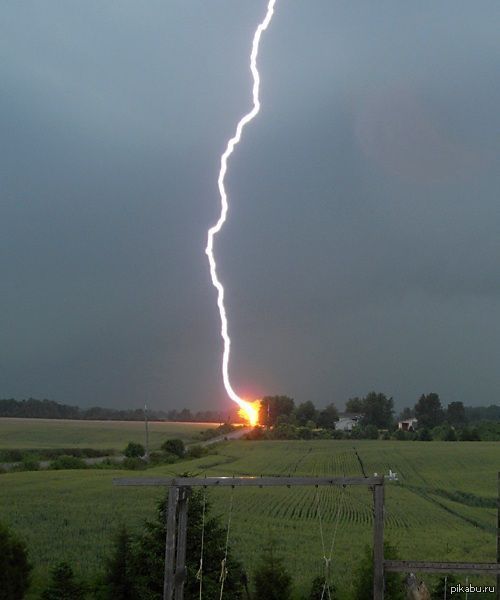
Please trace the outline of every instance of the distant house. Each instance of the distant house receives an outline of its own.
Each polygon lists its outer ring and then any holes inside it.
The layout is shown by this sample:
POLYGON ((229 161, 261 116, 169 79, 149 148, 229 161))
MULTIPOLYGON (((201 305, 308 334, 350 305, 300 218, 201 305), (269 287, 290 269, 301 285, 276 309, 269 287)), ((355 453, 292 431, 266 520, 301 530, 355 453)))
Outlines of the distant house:
POLYGON ((418 422, 416 418, 411 418, 409 419, 403 420, 398 422, 398 429, 404 431, 415 431, 417 427, 418 422))
POLYGON ((342 431, 352 431, 353 427, 359 424, 364 415, 349 413, 344 413, 339 415, 339 420, 335 424, 335 429, 342 431))

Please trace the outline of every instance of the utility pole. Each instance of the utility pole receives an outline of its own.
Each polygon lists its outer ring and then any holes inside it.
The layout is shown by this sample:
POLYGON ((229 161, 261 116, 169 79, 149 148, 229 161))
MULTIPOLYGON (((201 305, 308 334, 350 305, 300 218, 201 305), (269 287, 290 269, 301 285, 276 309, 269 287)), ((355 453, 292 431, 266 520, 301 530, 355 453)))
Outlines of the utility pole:
POLYGON ((149 429, 148 418, 147 409, 147 405, 145 402, 144 407, 145 431, 145 459, 148 463, 149 461, 149 429))

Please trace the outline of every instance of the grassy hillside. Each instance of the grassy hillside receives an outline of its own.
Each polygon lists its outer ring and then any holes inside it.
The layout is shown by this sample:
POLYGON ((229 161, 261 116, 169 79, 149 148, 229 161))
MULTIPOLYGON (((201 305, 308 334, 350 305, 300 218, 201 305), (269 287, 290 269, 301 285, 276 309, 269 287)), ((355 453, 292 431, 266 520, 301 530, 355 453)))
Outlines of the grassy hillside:
MULTIPOLYGON (((495 557, 496 494, 499 444, 486 442, 474 443, 359 441, 355 445, 368 473, 387 473, 389 468, 399 473, 400 482, 386 485, 386 538, 398 546, 401 557, 407 559, 493 561, 495 557)), ((64 557, 75 565, 77 571, 89 575, 98 570, 109 548, 110 537, 121 521, 137 530, 143 520, 154 513, 155 502, 165 493, 157 488, 115 488, 111 478, 142 475, 120 471, 59 471, 5 474, 0 477, 0 515, 28 542, 39 580, 44 578, 50 565, 64 557)), ((339 517, 331 570, 344 599, 351 594, 352 572, 364 545, 371 541, 372 501, 370 492, 364 488, 322 488, 318 491, 307 488, 236 488, 233 493, 232 544, 248 568, 252 570, 262 543, 273 537, 303 592, 314 575, 322 572, 323 556, 317 510, 319 501, 326 545, 328 549, 339 517)), ((219 454, 148 470, 147 475, 169 475, 186 471, 211 475, 360 475, 360 467, 351 441, 315 441, 229 442, 220 447, 219 454)), ((216 511, 226 520, 232 491, 225 489, 209 492, 216 511)))
MULTIPOLYGON (((104 448, 111 448, 122 450, 129 441, 144 443, 145 422, 137 421, 95 421, 73 420, 34 419, 0 418, 0 449, 55 448, 82 447, 99 449, 104 448)), ((151 422, 149 425, 151 449, 157 449, 165 439, 169 437, 181 438, 186 442, 193 440, 200 431, 216 425, 204 423, 151 422)))

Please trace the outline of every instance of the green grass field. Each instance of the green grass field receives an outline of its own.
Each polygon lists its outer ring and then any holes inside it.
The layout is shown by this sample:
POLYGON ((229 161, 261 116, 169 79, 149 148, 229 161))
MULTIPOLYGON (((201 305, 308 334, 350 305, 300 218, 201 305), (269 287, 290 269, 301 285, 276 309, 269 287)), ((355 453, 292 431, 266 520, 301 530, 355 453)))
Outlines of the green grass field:
MULTIPOLYGON (((397 545, 401 558, 458 561, 495 561, 496 498, 499 444, 494 442, 445 443, 439 442, 355 441, 356 446, 368 473, 387 473, 389 468, 398 473, 400 481, 386 484, 386 539, 397 545)), ((11 473, 0 475, 0 517, 27 541, 36 570, 36 581, 43 582, 50 566, 63 558, 70 561, 79 573, 89 576, 100 568, 109 550, 111 537, 121 521, 136 531, 154 513, 155 505, 165 492, 157 488, 117 488, 112 485, 112 477, 143 476, 137 472, 85 470, 11 473)), ((289 570, 294 576, 298 592, 304 592, 313 576, 322 572, 323 559, 317 510, 318 496, 313 488, 237 488, 233 491, 223 489, 210 492, 214 511, 226 521, 231 494, 234 504, 231 531, 231 544, 251 573, 260 550, 267 539, 274 538, 289 570)), ((218 447, 218 454, 148 470, 147 476, 177 474, 183 472, 212 475, 360 475, 360 467, 353 449, 353 441, 296 441, 228 442, 218 447)), ((319 496, 326 546, 330 543, 339 516, 332 566, 333 575, 342 598, 352 598, 352 571, 365 544, 371 541, 372 515, 372 497, 366 488, 320 488, 319 496)))
MULTIPOLYGON (((144 443, 145 422, 139 421, 98 421, 0 418, 0 449, 57 448, 66 448, 70 447, 123 450, 128 441, 144 443)), ((199 432, 210 427, 215 427, 217 424, 196 423, 151 422, 149 426, 151 450, 157 449, 166 438, 173 437, 182 439, 186 442, 193 441, 199 432)))

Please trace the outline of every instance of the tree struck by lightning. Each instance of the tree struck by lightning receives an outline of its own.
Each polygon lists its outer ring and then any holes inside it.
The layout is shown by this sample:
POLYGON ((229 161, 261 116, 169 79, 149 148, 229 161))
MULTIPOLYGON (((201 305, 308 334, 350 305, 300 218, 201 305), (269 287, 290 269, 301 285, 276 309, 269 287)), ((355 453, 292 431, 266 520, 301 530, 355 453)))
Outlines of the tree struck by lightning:
POLYGON ((250 69, 253 80, 252 94, 253 102, 252 109, 238 121, 234 135, 228 141, 225 150, 221 156, 218 182, 221 204, 221 210, 219 218, 215 225, 208 230, 208 237, 205 252, 208 258, 212 283, 217 291, 217 304, 219 311, 221 323, 221 336, 223 340, 222 371, 224 386, 229 397, 240 406, 250 424, 255 425, 258 420, 258 410, 254 404, 243 399, 235 391, 231 384, 229 373, 229 363, 231 344, 228 328, 228 323, 224 301, 224 288, 217 274, 217 266, 213 250, 215 235, 220 232, 227 218, 229 204, 224 182, 228 167, 228 161, 236 146, 240 141, 244 127, 257 116, 260 110, 260 101, 259 97, 260 85, 260 77, 257 65, 259 46, 262 34, 268 27, 273 17, 276 0, 269 0, 265 16, 263 20, 258 26, 254 34, 250 59, 250 69))

